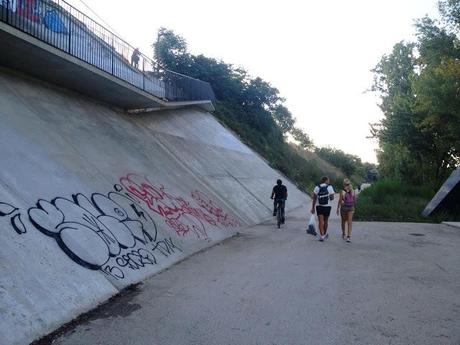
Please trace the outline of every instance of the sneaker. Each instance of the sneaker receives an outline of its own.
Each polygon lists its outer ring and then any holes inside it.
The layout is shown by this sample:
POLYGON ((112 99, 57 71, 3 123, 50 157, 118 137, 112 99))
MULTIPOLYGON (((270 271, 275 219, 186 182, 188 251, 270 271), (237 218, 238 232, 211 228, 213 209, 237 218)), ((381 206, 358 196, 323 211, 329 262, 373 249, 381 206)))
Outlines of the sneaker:
POLYGON ((329 234, 326 234, 324 237, 324 239, 328 239, 329 238, 329 234))
POLYGON ((320 242, 323 242, 324 240, 324 236, 320 236, 319 239, 320 242))
POLYGON ((350 243, 351 242, 350 237, 347 237, 346 242, 350 243))

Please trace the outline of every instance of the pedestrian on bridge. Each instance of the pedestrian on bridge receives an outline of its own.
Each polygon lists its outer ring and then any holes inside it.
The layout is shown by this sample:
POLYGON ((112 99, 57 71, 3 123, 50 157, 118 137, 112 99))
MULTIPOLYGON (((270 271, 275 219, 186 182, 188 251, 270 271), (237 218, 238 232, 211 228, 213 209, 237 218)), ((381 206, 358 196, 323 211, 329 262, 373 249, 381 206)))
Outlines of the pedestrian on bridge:
POLYGON ((139 48, 136 48, 133 52, 131 58, 131 64, 137 69, 139 65, 140 55, 140 53, 139 48))

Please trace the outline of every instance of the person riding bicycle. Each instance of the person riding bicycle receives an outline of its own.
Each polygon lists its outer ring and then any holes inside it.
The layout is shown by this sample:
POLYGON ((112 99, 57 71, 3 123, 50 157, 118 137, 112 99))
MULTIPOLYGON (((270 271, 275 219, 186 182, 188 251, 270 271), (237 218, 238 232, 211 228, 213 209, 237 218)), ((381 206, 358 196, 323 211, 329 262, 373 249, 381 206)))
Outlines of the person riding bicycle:
POLYGON ((279 206, 281 210, 282 223, 284 223, 284 214, 285 202, 287 198, 288 194, 286 186, 283 185, 281 179, 278 179, 276 183, 278 184, 273 187, 272 193, 270 198, 274 200, 274 205, 273 216, 277 216, 277 208, 279 204, 279 206))

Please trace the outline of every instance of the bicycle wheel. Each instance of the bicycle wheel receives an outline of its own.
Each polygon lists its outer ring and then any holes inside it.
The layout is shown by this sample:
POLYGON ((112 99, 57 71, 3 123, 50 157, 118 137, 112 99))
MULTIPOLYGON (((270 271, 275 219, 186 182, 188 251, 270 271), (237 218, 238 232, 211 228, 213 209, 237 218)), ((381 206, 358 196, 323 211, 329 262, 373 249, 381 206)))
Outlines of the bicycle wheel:
POLYGON ((278 205, 277 210, 277 226, 279 229, 282 221, 282 219, 281 209, 280 205, 278 205))

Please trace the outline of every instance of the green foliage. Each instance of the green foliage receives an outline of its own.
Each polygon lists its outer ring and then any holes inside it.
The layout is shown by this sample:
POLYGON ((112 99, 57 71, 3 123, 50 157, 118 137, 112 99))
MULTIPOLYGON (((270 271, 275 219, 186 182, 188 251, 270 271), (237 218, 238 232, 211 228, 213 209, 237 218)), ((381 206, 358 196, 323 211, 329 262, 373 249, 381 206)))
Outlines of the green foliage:
POLYGON ((377 156, 380 163, 379 168, 380 173, 384 176, 391 176, 395 180, 401 182, 404 176, 411 176, 412 172, 416 171, 417 162, 411 155, 410 151, 402 144, 398 143, 394 144, 388 143, 383 143, 381 147, 382 151, 378 151, 377 156))
POLYGON ((368 188, 361 192, 358 196, 355 215, 355 220, 366 221, 381 221, 404 222, 440 222, 444 219, 445 215, 439 215, 427 218, 421 216, 421 213, 431 199, 435 192, 434 186, 424 186, 408 184, 393 180, 383 179, 378 181, 368 188))
POLYGON ((298 144, 299 146, 305 150, 309 151, 314 149, 315 147, 313 142, 310 138, 307 133, 306 133, 302 130, 295 127, 291 129, 291 133, 294 139, 298 144))
POLYGON ((292 115, 288 109, 288 108, 281 104, 278 104, 273 110, 273 116, 276 123, 284 135, 290 132, 292 133, 294 129, 297 130, 299 129, 294 128, 295 120, 292 115))
POLYGON ((270 165, 278 169, 296 183, 300 189, 309 190, 320 180, 322 173, 315 162, 308 161, 299 154, 296 149, 287 143, 287 138, 293 138, 302 150, 314 150, 314 145, 308 134, 294 125, 296 121, 289 110, 284 104, 285 100, 279 95, 279 91, 269 83, 258 77, 252 79, 244 69, 235 67, 222 61, 200 55, 193 55, 187 52, 187 45, 184 39, 166 28, 160 28, 156 42, 153 45, 155 58, 158 62, 160 67, 190 76, 210 83, 215 93, 217 99, 215 103, 216 115, 220 120, 239 135, 245 143, 252 147, 266 159, 270 165))
POLYGON ((159 63, 161 67, 173 70, 180 73, 183 73, 182 67, 190 65, 190 56, 187 52, 187 46, 186 42, 182 37, 175 35, 173 31, 167 29, 163 27, 159 29, 157 40, 153 45, 155 60, 159 63))
POLYGON ((360 184, 364 178, 370 170, 375 169, 375 166, 369 163, 362 163, 361 159, 357 156, 349 154, 347 154, 341 150, 328 147, 323 147, 321 148, 316 148, 315 153, 320 157, 342 170, 346 176, 350 177, 354 175, 361 177, 361 181, 355 181, 360 184))
POLYGON ((457 37, 460 32, 459 22, 460 2, 452 0, 439 1, 439 6, 444 19, 444 24, 426 17, 416 21, 417 42, 413 43, 400 42, 395 45, 390 55, 384 55, 374 70, 374 81, 373 90, 380 95, 381 102, 380 106, 385 118, 380 122, 371 126, 371 134, 379 140, 380 150, 378 156, 382 175, 396 180, 414 183, 429 183, 440 184, 459 163, 460 155, 459 137, 460 127, 460 42, 457 37))
POLYGON ((458 27, 460 24, 460 1, 458 0, 442 0, 438 2, 439 11, 440 11, 442 17, 448 26, 452 28, 458 27))

